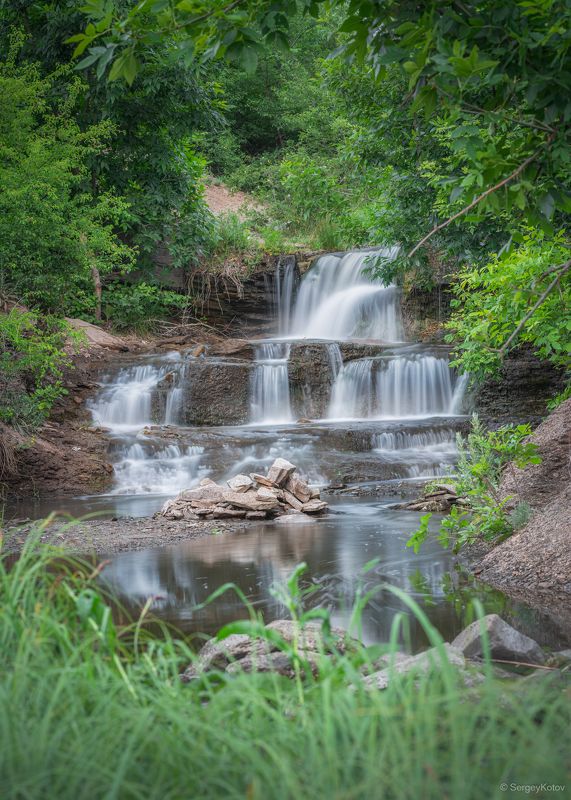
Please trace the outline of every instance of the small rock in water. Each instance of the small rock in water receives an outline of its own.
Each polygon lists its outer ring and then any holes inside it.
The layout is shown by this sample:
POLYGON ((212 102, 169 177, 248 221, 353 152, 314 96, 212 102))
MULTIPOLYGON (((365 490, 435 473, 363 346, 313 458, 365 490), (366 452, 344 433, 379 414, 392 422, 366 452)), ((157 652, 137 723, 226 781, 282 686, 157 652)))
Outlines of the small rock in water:
POLYGON ((309 514, 313 514, 320 513, 327 508, 327 503, 324 501, 316 499, 313 499, 303 505, 301 510, 305 513, 309 514))
POLYGON ((277 486, 282 487, 290 476, 295 472, 296 467, 288 461, 282 458, 277 458, 268 471, 267 479, 277 486))
POLYGON ((539 645, 532 639, 520 633, 496 614, 490 614, 471 624, 453 640, 452 646, 463 653, 467 658, 481 658, 484 654, 481 636, 482 631, 488 636, 492 658, 516 662, 519 661, 534 664, 543 664, 545 660, 545 655, 539 645))
POLYGON ((254 487, 254 483, 252 479, 248 476, 243 474, 238 474, 227 481, 228 486, 234 491, 239 492, 245 492, 254 487))

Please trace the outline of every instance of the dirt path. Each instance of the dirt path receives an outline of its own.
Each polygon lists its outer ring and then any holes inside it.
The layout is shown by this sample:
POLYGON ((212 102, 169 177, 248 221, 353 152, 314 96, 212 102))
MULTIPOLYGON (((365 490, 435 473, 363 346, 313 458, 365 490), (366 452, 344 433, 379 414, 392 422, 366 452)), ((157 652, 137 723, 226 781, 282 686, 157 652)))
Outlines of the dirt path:
POLYGON ((239 217, 244 218, 247 208, 261 208, 260 204, 251 196, 239 191, 232 191, 223 184, 210 184, 205 186, 205 198, 208 206, 213 214, 217 215, 229 212, 235 212, 239 217))

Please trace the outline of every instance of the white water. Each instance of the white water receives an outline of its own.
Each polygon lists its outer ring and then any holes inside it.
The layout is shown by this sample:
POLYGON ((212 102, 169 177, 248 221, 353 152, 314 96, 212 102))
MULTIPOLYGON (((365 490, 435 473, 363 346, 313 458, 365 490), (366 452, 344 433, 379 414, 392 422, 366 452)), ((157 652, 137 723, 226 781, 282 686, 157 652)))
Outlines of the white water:
MULTIPOLYGON (((307 381, 295 395, 295 409, 290 396, 289 359, 294 340, 322 339, 330 369, 331 390, 324 421, 341 431, 354 428, 354 421, 382 421, 406 420, 411 429, 416 419, 459 415, 467 379, 452 372, 446 357, 425 351, 393 346, 403 340, 398 289, 373 281, 368 274, 370 251, 320 257, 302 279, 296 296, 296 276, 294 260, 278 265, 274 284, 279 340, 254 342, 255 354, 250 383, 249 432, 214 433, 211 443, 224 442, 213 462, 212 450, 194 443, 195 436, 178 428, 190 414, 184 402, 190 373, 178 352, 121 368, 106 380, 91 406, 94 422, 111 430, 113 438, 116 494, 175 494, 209 474, 218 480, 240 471, 261 470, 280 455, 291 459, 309 479, 324 483, 343 473, 352 458, 344 440, 340 440, 340 449, 324 450, 321 432, 305 433, 303 428, 291 424, 300 416, 307 417, 315 399, 327 402, 328 386, 318 382, 319 396, 312 396, 312 365, 307 363, 307 381), (343 362, 343 351, 350 358, 356 350, 344 351, 342 342, 360 341, 365 356, 343 362), (146 428, 153 425, 172 426, 160 436, 146 428), (291 434, 271 428, 286 424, 291 434)), ((453 428, 433 428, 419 431, 386 431, 373 435, 369 446, 388 477, 448 475, 457 455, 453 428)))
POLYGON ((154 451, 148 444, 136 443, 124 447, 123 456, 115 465, 116 486, 114 490, 115 494, 142 494, 146 493, 173 494, 191 486, 208 475, 209 470, 201 465, 204 447, 169 445, 154 451))
POLYGON ((279 258, 276 265, 275 284, 275 300, 278 322, 278 333, 286 336, 289 330, 296 279, 296 266, 294 258, 287 258, 285 265, 279 258))
POLYGON ((385 358, 366 358, 348 362, 341 369, 334 384, 328 414, 329 419, 401 419, 456 414, 461 392, 455 392, 455 379, 446 359, 428 355, 416 355, 385 358))
POLYGON ((396 249, 372 252, 351 252, 340 256, 328 255, 319 258, 302 280, 293 311, 284 317, 290 320, 287 335, 297 339, 305 338, 341 340, 356 339, 370 339, 389 342, 401 341, 403 337, 397 288, 393 286, 386 287, 371 278, 368 273, 375 254, 381 254, 387 257, 396 254, 396 249))
POLYGON ((413 478, 426 477, 432 477, 451 473, 457 456, 456 437, 455 431, 449 428, 410 433, 409 431, 385 432, 373 435, 372 440, 373 450, 382 461, 392 464, 405 465, 409 477, 413 478))
POLYGON ((289 391, 288 370, 288 364, 290 349, 289 344, 272 342, 259 344, 255 348, 256 359, 253 373, 251 395, 251 421, 263 424, 273 424, 286 423, 292 420, 289 391))

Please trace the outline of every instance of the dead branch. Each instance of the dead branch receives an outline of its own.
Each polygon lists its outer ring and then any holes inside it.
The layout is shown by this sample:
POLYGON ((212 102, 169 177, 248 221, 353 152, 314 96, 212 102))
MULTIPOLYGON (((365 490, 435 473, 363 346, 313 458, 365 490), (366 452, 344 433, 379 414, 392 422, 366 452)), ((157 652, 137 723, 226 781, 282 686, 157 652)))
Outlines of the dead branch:
MULTIPOLYGON (((530 164, 538 158, 543 148, 539 149, 519 165, 511 174, 495 185, 488 189, 476 198, 468 205, 445 221, 437 225, 424 237, 419 241, 407 255, 407 258, 411 258, 432 236, 449 225, 454 221, 467 213, 488 196, 507 184, 522 173, 526 168, 530 164)), ((547 139, 547 147, 554 140, 555 132, 547 139)))

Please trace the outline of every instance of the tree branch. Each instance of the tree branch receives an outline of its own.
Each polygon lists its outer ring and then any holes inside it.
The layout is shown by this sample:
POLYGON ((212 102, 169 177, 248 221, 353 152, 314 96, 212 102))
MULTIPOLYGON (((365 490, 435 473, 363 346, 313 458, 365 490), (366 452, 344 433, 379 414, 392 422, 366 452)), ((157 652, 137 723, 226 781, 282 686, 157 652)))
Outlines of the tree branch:
MULTIPOLYGON (((519 165, 511 174, 495 185, 491 187, 477 197, 467 206, 443 222, 434 227, 424 238, 419 241, 407 255, 408 258, 412 257, 432 236, 447 226, 460 217, 466 214, 483 200, 491 194, 504 186, 523 172, 527 166, 537 159, 541 152, 540 148, 519 165)), ((556 134, 552 134, 547 141, 547 145, 551 144, 555 135, 556 134)))
POLYGON ((500 355, 504 354, 511 343, 522 330, 526 323, 545 300, 558 283, 564 273, 568 271, 571 267, 571 259, 555 268, 547 271, 544 275, 557 271, 557 273, 555 277, 544 291, 533 306, 522 319, 516 328, 504 343, 497 351, 500 355))

